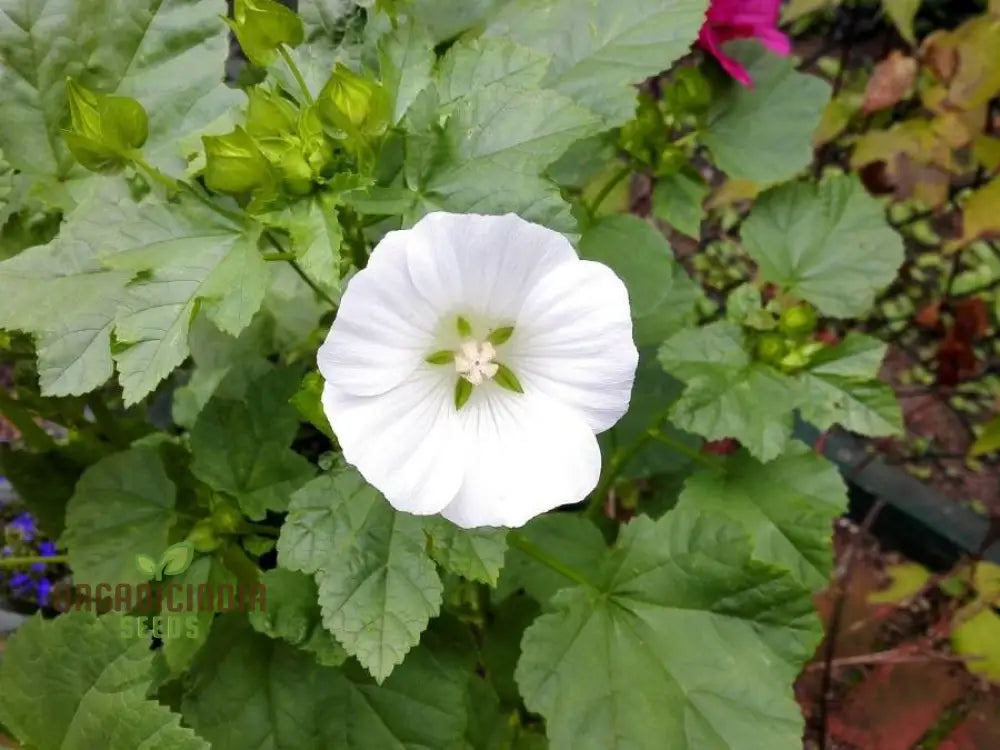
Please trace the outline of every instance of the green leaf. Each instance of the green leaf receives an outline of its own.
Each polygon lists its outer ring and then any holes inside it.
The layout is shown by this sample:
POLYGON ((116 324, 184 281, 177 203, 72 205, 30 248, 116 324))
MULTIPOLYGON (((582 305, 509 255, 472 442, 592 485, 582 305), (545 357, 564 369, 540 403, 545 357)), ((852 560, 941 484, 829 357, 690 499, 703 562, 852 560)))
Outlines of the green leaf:
POLYGON ((504 38, 551 56, 552 62, 544 83, 601 115, 609 127, 620 125, 633 116, 636 99, 634 85, 670 67, 672 63, 688 52, 704 20, 707 0, 626 0, 594 2, 584 14, 575 0, 556 0, 542 4, 527 0, 515 0, 504 6, 488 26, 485 36, 504 38))
POLYGON ((261 576, 261 582, 266 589, 267 609, 252 611, 249 615, 250 624, 257 631, 272 638, 279 638, 293 645, 312 653, 319 663, 328 666, 340 666, 348 657, 343 648, 322 625, 317 586, 311 575, 279 568, 264 572, 261 576))
POLYGON ((6 122, 0 134, 0 147, 14 166, 31 175, 65 178, 78 169, 59 132, 69 120, 69 105, 64 88, 66 77, 77 76, 89 89, 136 99, 150 114, 146 156, 151 162, 170 171, 181 171, 185 160, 178 144, 239 103, 243 95, 222 83, 220 68, 228 47, 226 27, 219 18, 220 7, 192 0, 137 0, 124 6, 113 0, 48 0, 42 5, 14 0, 0 0, 0 46, 4 51, 4 65, 0 72, 0 103, 6 122))
POLYGON ((194 550, 192 545, 187 542, 181 542, 172 545, 166 549, 160 559, 160 565, 163 575, 178 575, 186 570, 191 564, 194 557, 194 550))
POLYGON ((714 511, 739 524, 749 533, 753 541, 755 558, 787 569, 803 586, 817 590, 828 584, 832 568, 832 523, 847 510, 847 489, 837 469, 833 464, 803 447, 766 464, 759 463, 743 452, 727 460, 724 472, 703 470, 687 478, 677 509, 714 511))
POLYGON ((903 433, 903 421, 899 402, 890 386, 878 381, 878 373, 888 346, 876 339, 851 332, 841 343, 816 355, 808 368, 799 375, 799 407, 803 417, 821 430, 825 430, 836 424, 858 434, 874 437, 897 435, 903 433))
POLYGON ((504 563, 506 530, 485 528, 471 529, 463 529, 440 517, 429 517, 425 523, 425 530, 430 540, 430 555, 445 569, 469 579, 495 586, 504 563))
POLYGON ((750 543, 743 531, 712 515, 673 511, 656 523, 641 516, 624 528, 615 550, 608 555, 594 590, 579 586, 560 593, 553 601, 555 612, 541 616, 526 632, 516 675, 528 708, 545 716, 552 750, 660 750, 666 746, 677 750, 759 750, 790 750, 801 746, 803 719, 789 687, 820 640, 821 628, 811 606, 810 593, 783 570, 751 559, 750 543))
POLYGON ((137 554, 135 558, 136 566, 139 571, 147 576, 152 577, 157 573, 157 561, 151 556, 144 554, 137 554))
POLYGON ((116 270, 126 270, 138 275, 127 289, 116 315, 115 335, 120 348, 115 355, 126 405, 138 402, 187 357, 189 324, 198 306, 202 307, 215 325, 225 332, 237 336, 249 323, 261 305, 267 281, 267 267, 256 247, 257 232, 230 223, 192 199, 168 204, 155 198, 138 205, 124 198, 115 205, 106 205, 88 220, 102 223, 105 264, 116 270))
POLYGON ((771 367, 751 362, 743 347, 741 327, 727 321, 721 321, 696 329, 684 329, 666 341, 659 351, 659 359, 665 370, 688 384, 671 413, 671 420, 676 427, 712 440, 736 438, 756 457, 763 461, 773 460, 784 451, 790 436, 795 393, 792 382, 771 367))
POLYGON ((260 316, 235 338, 218 330, 204 313, 198 313, 192 322, 188 339, 191 358, 195 366, 187 383, 174 391, 172 402, 172 418, 178 425, 190 429, 207 402, 215 393, 227 398, 242 399, 249 384, 273 368, 265 358, 263 352, 269 330, 264 316, 260 316))
POLYGON ((383 85, 387 88, 392 102, 392 124, 398 123, 422 90, 431 84, 435 57, 433 49, 434 43, 426 30, 412 21, 400 24, 388 35, 382 38, 379 45, 380 66, 383 85))
POLYGON ((986 424, 982 432, 976 439, 970 449, 970 455, 976 457, 1000 450, 1000 416, 996 416, 986 424))
POLYGON ((419 190, 429 204, 451 211, 495 213, 509 211, 559 229, 572 229, 574 224, 555 184, 539 175, 574 142, 602 129, 598 117, 555 91, 537 88, 538 59, 509 45, 486 42, 473 45, 456 45, 440 69, 436 95, 448 119, 441 134, 437 134, 435 117, 427 118, 430 132, 411 133, 410 138, 428 162, 428 170, 411 187, 419 190))
MULTIPOLYGON (((578 516, 557 513, 537 517, 517 531, 532 544, 558 559, 570 568, 585 576, 594 575, 600 568, 601 562, 606 552, 607 546, 598 528, 591 522, 578 516)), ((497 599, 503 599, 522 588, 537 601, 544 604, 559 590, 573 583, 513 546, 508 546, 505 562, 496 593, 497 599)))
POLYGON ((295 394, 291 397, 290 402, 301 416, 328 437, 332 439, 334 435, 329 423, 322 405, 322 393, 325 382, 318 371, 311 371, 304 377, 295 394))
POLYGON ((210 598, 215 604, 204 607, 197 595, 200 586, 210 586, 212 592, 217 592, 222 585, 237 586, 237 578, 214 556, 201 556, 169 583, 182 586, 182 591, 195 591, 194 610, 188 610, 185 601, 180 604, 174 603, 174 609, 163 608, 160 615, 163 619, 162 630, 168 634, 177 632, 179 636, 164 638, 161 651, 165 662, 172 675, 179 674, 185 670, 208 639, 216 613, 217 600, 210 598))
POLYGON ((180 716, 146 696, 153 682, 153 654, 146 639, 135 638, 135 619, 111 613, 98 618, 89 613, 76 611, 46 621, 38 615, 27 622, 8 641, 0 667, 0 721, 27 747, 90 750, 94 748, 169 748, 173 750, 209 750, 209 744, 180 724, 180 716))
POLYGON ((117 221, 115 210, 119 201, 127 200, 123 182, 102 179, 100 188, 65 219, 59 236, 47 245, 30 248, 0 264, 0 327, 36 335, 40 387, 44 396, 78 395, 97 388, 113 374, 110 339, 115 313, 130 277, 129 273, 105 269, 99 252, 107 239, 110 222, 117 221), (72 300, 72 314, 67 314, 67 300, 72 300))
MULTIPOLYGON (((644 478, 680 471, 690 463, 690 459, 662 442, 645 438, 647 431, 666 413, 683 392, 683 384, 665 372, 657 360, 655 348, 644 348, 639 351, 640 356, 628 411, 612 429, 599 437, 606 461, 611 460, 616 448, 623 451, 637 441, 644 441, 641 449, 619 468, 620 479, 644 478)), ((701 440, 679 430, 665 422, 660 428, 660 432, 695 451, 699 450, 701 440)))
POLYGON ((159 559, 167 547, 168 534, 176 519, 174 508, 177 489, 166 473, 160 454, 152 448, 138 447, 103 458, 84 472, 67 507, 66 527, 59 544, 67 548, 75 584, 89 584, 92 588, 101 583, 116 584, 121 583, 136 584, 148 580, 148 574, 136 568, 136 555, 142 553, 159 559))
POLYGON ((298 750, 375 750, 416 750, 458 747, 466 725, 464 698, 467 665, 455 651, 439 647, 419 646, 381 687, 351 664, 341 669, 319 666, 311 655, 284 643, 255 633, 233 615, 225 615, 215 626, 205 653, 210 655, 196 672, 197 680, 182 702, 185 719, 217 750, 244 750, 248 748, 294 748, 298 750))
POLYGON ((670 245, 660 232, 646 221, 630 215, 618 215, 602 219, 585 231, 579 243, 581 257, 606 264, 623 280, 628 290, 633 320, 635 342, 640 346, 660 343, 668 336, 694 320, 694 306, 699 294, 698 288, 674 258, 670 245))
POLYGON ((465 317, 459 315, 456 319, 456 330, 460 337, 466 338, 471 336, 472 332, 471 325, 465 317))
POLYGON ((316 575, 324 625, 338 640, 381 683, 419 639, 428 622, 439 611, 443 589, 434 565, 424 551, 425 539, 421 519, 396 511, 352 469, 337 474, 318 477, 293 495, 278 544, 279 566, 316 575))
POLYGON ((289 448, 298 430, 299 424, 297 412, 289 402, 297 389, 300 379, 294 370, 286 369, 267 373, 249 385, 244 398, 237 400, 220 397, 213 398, 200 414, 190 436, 193 458, 191 469, 194 475, 216 490, 230 494, 237 499, 242 510, 252 519, 263 518, 267 510, 282 511, 287 508, 290 495, 314 475, 315 469, 309 461, 289 448))
POLYGON ((711 152, 717 166, 733 178, 762 183, 780 182, 791 178, 811 163, 813 154, 812 135, 818 126, 831 91, 829 84, 817 77, 797 72, 794 60, 776 56, 757 41, 736 41, 725 45, 725 52, 746 66, 755 85, 750 89, 728 79, 725 89, 715 97, 707 116, 707 127, 702 139, 711 152))
POLYGON ((743 227, 742 238, 747 251, 759 265, 762 278, 810 302, 824 315, 847 318, 863 315, 871 308, 877 291, 891 283, 903 259, 903 240, 887 224, 881 204, 870 196, 856 177, 840 176, 826 179, 818 185, 796 183, 784 185, 767 192, 758 199, 743 227))
POLYGON ((468 97, 477 90, 500 82, 513 89, 530 90, 539 88, 549 66, 549 56, 515 44, 505 39, 477 38, 457 41, 448 51, 439 63, 437 90, 441 106, 445 106, 468 97))
POLYGON ((695 177, 685 172, 678 172, 658 178, 654 189, 652 209, 655 216, 669 224, 677 231, 696 239, 700 238, 700 231, 703 214, 703 202, 710 192, 709 186, 699 177, 695 177))
POLYGON ((914 30, 914 22, 922 0, 881 0, 884 10, 898 30, 901 36, 912 45, 917 44, 914 30))
POLYGON ((332 195, 322 193, 307 201, 301 201, 292 206, 289 227, 293 248, 306 275, 329 292, 339 291, 341 285, 341 249, 343 242, 343 233, 335 206, 337 202, 332 195))

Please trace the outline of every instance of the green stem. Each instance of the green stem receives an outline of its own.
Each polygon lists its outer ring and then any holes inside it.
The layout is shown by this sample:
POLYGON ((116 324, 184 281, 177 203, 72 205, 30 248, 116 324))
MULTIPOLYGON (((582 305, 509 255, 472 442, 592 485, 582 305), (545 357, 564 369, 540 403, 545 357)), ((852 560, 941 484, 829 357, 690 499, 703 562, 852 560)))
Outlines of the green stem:
POLYGON ((619 183, 633 171, 630 165, 625 165, 616 172, 612 176, 598 193, 588 209, 588 213, 593 220, 597 217, 597 212, 604 201, 619 183))
POLYGON ((300 71, 288 52, 284 44, 278 45, 278 50, 285 63, 291 72, 305 99, 308 104, 313 104, 314 100, 300 71))
POLYGON ((508 544, 524 553, 555 572, 580 585, 595 589, 595 585, 577 571, 550 555, 526 538, 522 532, 511 530, 506 536, 508 544))
POLYGON ((719 464, 710 457, 673 438, 657 429, 651 432, 650 437, 655 440, 669 447, 674 451, 712 468, 718 468, 719 464))
POLYGON ((127 447, 130 441, 119 429, 114 417, 103 400, 98 393, 90 393, 86 399, 86 403, 94 417, 97 426, 109 441, 119 447, 127 447))
POLYGON ((278 538, 280 534, 280 530, 268 525, 249 522, 244 522, 242 528, 243 532, 250 534, 250 533, 273 538, 278 538))
POLYGON ((661 432, 663 424, 667 421, 673 404, 670 405, 660 413, 649 428, 623 449, 616 451, 607 465, 592 495, 586 513, 592 520, 599 521, 603 518, 604 501, 608 493, 621 472, 650 440, 657 440, 669 446, 677 452, 708 465, 717 466, 714 461, 661 432))
POLYGON ((339 308, 337 302, 331 297, 314 281, 309 277, 297 262, 293 253, 289 253, 273 235, 269 232, 265 232, 265 237, 270 244, 274 247, 278 254, 282 256, 291 256, 287 261, 296 273, 313 291, 315 294, 325 301, 336 311, 339 308))
POLYGON ((0 568, 12 568, 27 567, 33 564, 39 563, 52 564, 60 564, 68 562, 68 555, 54 555, 49 557, 37 556, 0 557, 0 568))
POLYGON ((244 224, 244 216, 220 206, 193 186, 185 182, 177 180, 165 174, 157 168, 151 165, 139 154, 132 154, 133 163, 148 175, 156 182, 168 190, 174 192, 186 191, 206 206, 221 216, 238 224, 244 224))
POLYGON ((262 256, 266 262, 293 261, 296 260, 296 255, 291 252, 286 252, 282 253, 276 253, 262 256))
POLYGON ((0 387, 0 413, 19 430, 21 436, 27 445, 40 452, 47 452, 56 448, 56 444, 52 437, 36 423, 30 413, 2 387, 0 387))

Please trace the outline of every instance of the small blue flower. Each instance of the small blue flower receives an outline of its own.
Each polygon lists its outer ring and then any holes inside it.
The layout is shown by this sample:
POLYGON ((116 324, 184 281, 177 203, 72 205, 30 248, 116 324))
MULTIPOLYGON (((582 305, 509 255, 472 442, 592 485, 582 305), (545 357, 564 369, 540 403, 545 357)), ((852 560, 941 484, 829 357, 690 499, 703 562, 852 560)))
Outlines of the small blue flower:
POLYGON ((22 595, 35 586, 34 580, 27 573, 19 572, 12 575, 9 582, 10 589, 15 592, 22 595))
POLYGON ((51 541, 43 541, 38 544, 38 552, 40 556, 47 557, 57 556, 57 548, 55 543, 51 541))
POLYGON ((9 545, 4 545, 0 550, 0 555, 5 557, 13 555, 13 548, 9 545))
POLYGON ((37 531, 34 518, 28 513, 24 512, 15 517, 7 524, 9 528, 14 529, 19 531, 23 540, 30 543, 35 537, 37 531))
POLYGON ((36 601, 39 606, 46 606, 53 586, 52 582, 46 578, 41 578, 36 584, 36 601))

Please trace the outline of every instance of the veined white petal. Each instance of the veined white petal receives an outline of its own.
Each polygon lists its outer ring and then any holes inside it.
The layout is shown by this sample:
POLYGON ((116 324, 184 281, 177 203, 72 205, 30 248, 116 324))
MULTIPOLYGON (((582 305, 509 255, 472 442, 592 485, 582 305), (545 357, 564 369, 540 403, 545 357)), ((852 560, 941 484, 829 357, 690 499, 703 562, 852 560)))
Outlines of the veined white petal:
POLYGON ((513 214, 498 216, 471 214, 450 214, 435 212, 424 216, 410 231, 413 235, 407 258, 408 266, 414 285, 428 301, 444 312, 472 312, 496 322, 512 321, 531 287, 541 278, 555 267, 577 261, 577 255, 566 238, 553 230, 528 222, 513 214))
POLYGON ((344 392, 359 396, 368 396, 386 392, 406 379, 432 350, 440 316, 414 288, 405 263, 408 239, 406 232, 390 232, 373 251, 369 265, 349 281, 343 295, 335 323, 317 355, 318 366, 326 381, 344 392))
POLYGON ((372 396, 351 395, 327 383, 321 398, 325 412, 342 448, 345 460, 356 467, 365 479, 383 493, 392 506, 399 510, 420 515, 438 513, 453 499, 463 479, 465 462, 461 428, 454 405, 454 375, 446 368, 437 369, 424 363, 403 382, 384 393, 372 396))
POLYGON ((456 497, 441 513, 444 517, 465 528, 486 526, 519 527, 535 516, 559 506, 582 501, 597 483, 601 464, 600 452, 593 432, 579 413, 541 394, 515 394, 489 383, 481 387, 486 392, 476 393, 459 413, 466 445, 465 476, 456 497))
POLYGON ((539 392, 579 411, 595 433, 612 427, 627 411, 639 354, 632 340, 632 327, 627 291, 621 280, 605 265, 590 261, 581 261, 560 268, 541 279, 528 294, 518 316, 507 364, 516 372, 526 392, 539 392))

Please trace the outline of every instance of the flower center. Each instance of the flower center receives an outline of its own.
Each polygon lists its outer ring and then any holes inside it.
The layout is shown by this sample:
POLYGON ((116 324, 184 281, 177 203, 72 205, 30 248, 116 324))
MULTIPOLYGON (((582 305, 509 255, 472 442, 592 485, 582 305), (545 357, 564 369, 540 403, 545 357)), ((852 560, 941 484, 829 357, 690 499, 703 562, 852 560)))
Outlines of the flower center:
POLYGON ((455 409, 461 409, 469 400, 473 387, 490 380, 501 388, 517 393, 524 393, 523 389, 516 375, 502 362, 497 361, 496 347, 505 344, 515 332, 513 326, 505 326, 492 329, 486 338, 481 340, 474 337, 471 324, 464 318, 460 316, 456 320, 456 329, 461 342, 456 350, 443 349, 425 356, 424 361, 432 365, 444 365, 453 364, 459 376, 455 383, 455 409))
POLYGON ((467 339, 454 354, 454 360, 455 368, 459 375, 473 385, 479 385, 485 380, 492 379, 497 373, 499 369, 499 364, 495 362, 496 351, 492 343, 488 341, 479 341, 472 339, 467 339))

